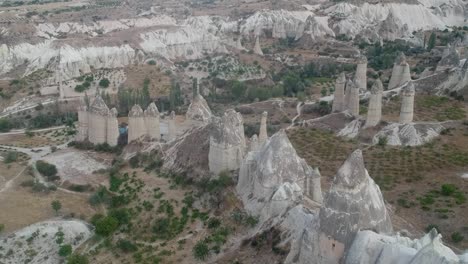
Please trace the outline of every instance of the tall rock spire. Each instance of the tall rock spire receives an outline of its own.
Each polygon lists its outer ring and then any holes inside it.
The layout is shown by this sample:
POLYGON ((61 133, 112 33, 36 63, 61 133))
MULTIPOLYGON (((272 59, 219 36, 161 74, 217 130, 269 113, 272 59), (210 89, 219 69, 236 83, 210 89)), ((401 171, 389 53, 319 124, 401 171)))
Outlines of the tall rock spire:
POLYGON ((168 122, 168 140, 170 141, 176 138, 176 129, 175 118, 176 116, 174 111, 171 111, 168 122))
POLYGON ((391 77, 389 82, 388 89, 393 89, 400 86, 409 81, 411 81, 411 78, 410 69, 405 56, 401 51, 395 62, 393 68, 391 77))
POLYGON ((96 94, 94 101, 90 105, 88 113, 88 138, 91 143, 96 144, 101 144, 107 142, 107 120, 109 109, 104 101, 100 95, 96 94))
POLYGON ((346 97, 345 95, 346 103, 346 107, 350 112, 352 114, 355 116, 359 116, 359 89, 356 85, 353 80, 349 80, 346 84, 346 97))
POLYGON ((146 129, 147 131, 147 135, 151 138, 149 139, 158 140, 160 139, 160 114, 158 109, 155 103, 153 101, 144 112, 146 129))
POLYGON ((371 93, 367 115, 367 117, 365 127, 371 127, 375 126, 380 123, 381 118, 382 114, 382 99, 383 85, 380 79, 377 79, 373 85, 371 89, 371 93))
POLYGON ((406 86, 402 89, 401 94, 402 99, 399 123, 405 124, 413 122, 414 110, 414 104, 415 90, 413 82, 408 82, 406 86))
POLYGON ((129 144, 132 141, 139 139, 147 134, 146 128, 145 124, 144 113, 142 109, 139 105, 135 104, 131 109, 128 115, 128 140, 129 144))
POLYGON ((260 125, 259 138, 259 145, 262 145, 268 139, 267 128, 267 118, 268 114, 265 110, 262 114, 260 125))
POLYGON ((259 37, 257 35, 256 39, 255 44, 253 51, 256 54, 262 56, 264 55, 262 49, 260 45, 259 37))
POLYGON ((358 59, 357 66, 354 81, 358 89, 359 88, 361 90, 367 90, 367 58, 364 56, 362 56, 358 59))
POLYGON ((334 97, 332 109, 333 112, 340 112, 345 110, 345 98, 344 92, 346 83, 346 79, 344 71, 343 73, 342 71, 336 80, 335 85, 334 97))
POLYGON ((118 112, 116 108, 112 108, 109 112, 109 113, 107 117, 107 143, 111 146, 115 146, 118 144, 119 132, 119 127, 117 118, 118 112))

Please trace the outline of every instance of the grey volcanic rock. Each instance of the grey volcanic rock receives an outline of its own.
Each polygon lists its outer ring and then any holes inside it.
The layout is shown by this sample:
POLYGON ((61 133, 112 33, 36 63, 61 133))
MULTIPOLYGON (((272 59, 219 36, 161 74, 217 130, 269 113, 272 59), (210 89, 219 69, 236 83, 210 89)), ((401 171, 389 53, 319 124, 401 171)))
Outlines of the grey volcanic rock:
POLYGON ((257 151, 250 152, 243 163, 239 173, 239 180, 236 189, 242 200, 247 211, 252 214, 259 215, 261 220, 265 221, 283 213, 289 207, 298 203, 302 200, 305 186, 309 178, 320 178, 320 175, 315 172, 303 159, 298 156, 283 129, 275 134, 257 151))
POLYGON ((199 94, 197 94, 193 99, 188 108, 187 113, 186 111, 186 116, 188 119, 200 121, 205 122, 210 122, 212 117, 212 113, 205 99, 199 94))
POLYGON ((388 89, 393 89, 402 85, 409 81, 411 81, 411 77, 410 70, 408 63, 406 62, 406 58, 404 54, 401 52, 397 58, 394 64, 391 77, 389 82, 388 89))
POLYGON ((399 18, 395 16, 393 9, 390 9, 389 13, 386 19, 382 22, 378 31, 379 35, 382 39, 393 41, 397 39, 400 39, 405 37, 409 37, 410 33, 408 27, 408 25, 403 23, 399 18))
POLYGON ((436 86, 437 93, 443 93, 447 90, 451 92, 454 91, 468 98, 468 60, 466 60, 462 67, 457 67, 452 70, 449 74, 446 80, 445 80, 436 86))
POLYGON ((418 123, 402 124, 394 123, 386 126, 374 136, 373 140, 373 144, 377 144, 380 138, 387 138, 387 145, 398 146, 415 146, 422 145, 433 140, 435 138, 439 136, 441 131, 445 128, 442 123, 436 122, 431 123, 418 123))
POLYGON ((346 83, 346 79, 344 71, 343 73, 342 71, 336 80, 335 85, 334 98, 332 107, 332 111, 335 112, 340 112, 345 110, 345 103, 344 92, 346 83))
POLYGON ((441 60, 438 62, 437 66, 436 71, 442 71, 448 69, 454 68, 459 66, 460 62, 460 56, 458 52, 454 46, 449 45, 444 49, 441 60))
POLYGON ((225 112, 222 118, 214 117, 212 123, 213 121, 214 128, 211 132, 210 138, 209 161, 209 165, 210 171, 216 174, 224 170, 235 170, 239 168, 245 155, 246 145, 244 132, 243 119, 241 114, 232 109, 225 112))
POLYGON ((380 233, 389 233, 393 230, 389 215, 388 215, 380 189, 376 183, 371 179, 365 167, 361 150, 355 150, 341 167, 337 173, 320 213, 320 256, 324 263, 338 263, 342 258, 351 245, 358 230, 370 229, 380 233))

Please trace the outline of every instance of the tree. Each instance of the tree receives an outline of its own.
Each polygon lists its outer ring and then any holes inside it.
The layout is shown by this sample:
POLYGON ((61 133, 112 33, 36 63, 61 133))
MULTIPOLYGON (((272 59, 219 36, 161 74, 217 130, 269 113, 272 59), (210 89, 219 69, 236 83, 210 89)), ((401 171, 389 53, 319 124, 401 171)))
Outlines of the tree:
POLYGON ((110 216, 106 216, 96 221, 96 233, 100 235, 107 236, 114 232, 118 227, 119 223, 115 218, 110 216))
POLYGON ((432 32, 429 38, 427 46, 427 50, 430 51, 435 47, 436 41, 436 36, 434 32, 432 32))
POLYGON ((239 99, 243 98, 245 95, 246 87, 243 81, 242 83, 241 81, 236 80, 232 82, 231 88, 231 92, 234 97, 234 98, 239 99))
POLYGON ((69 256, 67 260, 67 264, 89 264, 89 262, 86 256, 78 254, 74 254, 70 256, 69 256))
POLYGON ((46 176, 50 179, 54 179, 53 178, 57 173, 57 169, 55 165, 51 164, 48 163, 42 160, 38 160, 36 163, 36 167, 39 173, 40 173, 45 176, 46 176))
POLYGON ((16 161, 18 156, 18 153, 15 151, 8 151, 5 157, 4 158, 4 163, 11 163, 16 161))
POLYGON ((61 246, 60 246, 58 254, 62 257, 66 257, 70 255, 72 252, 72 246, 70 244, 66 244, 61 246))
POLYGON ((0 121, 0 132, 6 132, 10 131, 11 127, 12 129, 10 121, 7 119, 1 118, 0 121))
POLYGON ((55 211, 56 215, 58 215, 58 211, 62 208, 62 205, 60 201, 56 200, 54 200, 53 202, 52 200, 51 206, 54 211, 55 211))
POLYGON ((109 79, 105 78, 101 79, 99 82, 99 86, 103 88, 108 88, 110 84, 110 83, 109 79))

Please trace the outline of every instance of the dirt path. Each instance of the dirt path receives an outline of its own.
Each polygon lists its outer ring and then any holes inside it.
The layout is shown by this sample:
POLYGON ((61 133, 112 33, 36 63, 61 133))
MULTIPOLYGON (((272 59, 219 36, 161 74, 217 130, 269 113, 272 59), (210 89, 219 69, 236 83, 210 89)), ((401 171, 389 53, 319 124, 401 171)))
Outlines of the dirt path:
POLYGON ((5 183, 5 184, 1 190, 0 188, 0 193, 4 192, 5 191, 11 187, 16 179, 20 176, 21 176, 24 171, 25 171, 27 167, 24 168, 14 177, 5 183))

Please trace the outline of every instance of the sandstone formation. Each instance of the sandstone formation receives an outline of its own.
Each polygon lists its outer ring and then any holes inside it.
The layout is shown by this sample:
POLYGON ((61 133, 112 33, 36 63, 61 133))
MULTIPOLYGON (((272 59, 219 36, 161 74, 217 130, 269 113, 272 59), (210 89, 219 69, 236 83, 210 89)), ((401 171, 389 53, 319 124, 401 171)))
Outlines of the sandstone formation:
POLYGON ((415 90, 413 82, 408 82, 406 86, 402 89, 401 94, 402 100, 400 114, 399 123, 405 124, 413 122, 414 108, 414 102, 415 90))
POLYGON ((365 122, 365 127, 371 127, 375 126, 380 123, 382 114, 382 99, 383 85, 380 79, 377 79, 371 89, 371 94, 370 96, 368 109, 366 123, 365 122))
POLYGON ((214 117, 213 122, 214 127, 211 133, 210 138, 209 161, 209 166, 210 172, 217 174, 224 170, 234 170, 239 168, 245 155, 246 147, 244 132, 243 120, 242 115, 234 110, 231 109, 226 111, 221 118, 214 117))
POLYGON ((340 74, 336 80, 335 85, 334 98, 332 108, 332 112, 340 112, 345 110, 346 109, 345 102, 345 92, 344 94, 346 81, 345 73, 344 72, 340 73, 340 74))
POLYGON ((107 142, 107 117, 109 113, 109 110, 106 104, 99 94, 97 95, 94 100, 91 104, 88 113, 88 138, 91 143, 96 144, 101 144, 107 142))
POLYGON ((150 139, 155 140, 159 140, 161 136, 160 129, 160 117, 158 109, 155 103, 153 101, 144 112, 145 123, 146 129, 146 133, 149 137, 150 139))
POLYGON ((147 135, 147 131, 145 123, 145 118, 144 113, 142 109, 139 105, 134 105, 131 109, 128 115, 128 142, 132 142, 132 141, 140 139, 145 136, 147 135))
POLYGON ((256 54, 262 56, 264 55, 262 49, 260 45, 259 37, 257 37, 255 41, 255 43, 253 51, 256 54))
POLYGON ((439 136, 441 132, 445 127, 442 123, 436 122, 432 123, 428 122, 422 123, 416 123, 402 124, 394 123, 386 126, 374 136, 373 140, 373 144, 378 144, 380 138, 386 138, 388 145, 395 146, 417 146, 422 145, 431 141, 435 138, 439 136))
POLYGON ((168 121, 168 141, 174 140, 176 138, 176 134, 175 113, 174 111, 171 111, 168 121))
POLYGON ((117 118, 118 113, 116 108, 112 108, 109 112, 108 116, 107 117, 107 129, 106 142, 111 146, 117 146, 118 142, 119 134, 119 126, 117 118))
POLYGON ((267 118, 268 114, 266 111, 262 113, 262 115, 260 125, 259 137, 258 140, 260 145, 261 145, 266 142, 267 138, 268 140, 267 127, 267 118))
POLYGON ((397 58, 394 64, 391 77, 389 82, 388 89, 390 90, 395 88, 401 86, 407 82, 411 81, 411 77, 410 70, 408 63, 406 62, 406 58, 404 54, 401 52, 397 58))
POLYGON ((312 169, 303 159, 298 156, 283 129, 275 134, 263 145, 256 151, 249 152, 239 171, 239 180, 236 188, 237 192, 241 197, 244 204, 245 209, 250 213, 260 217, 260 222, 266 221, 275 217, 283 214, 289 207, 298 203, 303 199, 304 194, 308 195, 318 203, 322 201, 320 184, 320 175, 317 170, 312 169))
POLYGON ((388 215, 382 195, 378 186, 370 177, 365 167, 361 150, 356 150, 347 159, 336 174, 329 192, 320 211, 320 235, 319 239, 320 251, 320 259, 319 263, 340 263, 346 252, 351 246, 355 236, 358 231, 368 229, 373 230, 379 233, 388 233, 392 232, 392 227, 389 215, 388 215))
POLYGON ((441 83, 435 87, 437 93, 442 94, 447 91, 452 92, 457 92, 457 94, 460 94, 468 98, 468 59, 463 64, 463 65, 455 68, 451 71, 446 80, 441 83))
POLYGON ((358 60, 354 80, 355 85, 361 90, 364 91, 368 90, 367 89, 367 59, 365 56, 361 56, 358 60))
POLYGON ((349 80, 346 84, 346 96, 345 96, 347 108, 352 115, 357 116, 359 115, 359 94, 360 88, 356 85, 354 81, 349 80))
POLYGON ((79 108, 78 109, 78 129, 76 139, 78 141, 84 141, 88 139, 88 109, 85 102, 81 100, 79 108))
POLYGON ((194 97, 187 110, 186 115, 187 119, 205 122, 210 122, 212 117, 212 113, 206 101, 199 92, 194 97))
POLYGON ((455 46, 451 46, 450 44, 444 49, 441 60, 438 63, 436 68, 436 72, 439 71, 443 71, 447 69, 451 69, 459 66, 460 62, 460 56, 455 46))
POLYGON ((348 123, 345 123, 345 125, 337 134, 337 136, 349 138, 351 139, 356 137, 358 134, 362 125, 362 123, 360 119, 355 119, 348 123))

